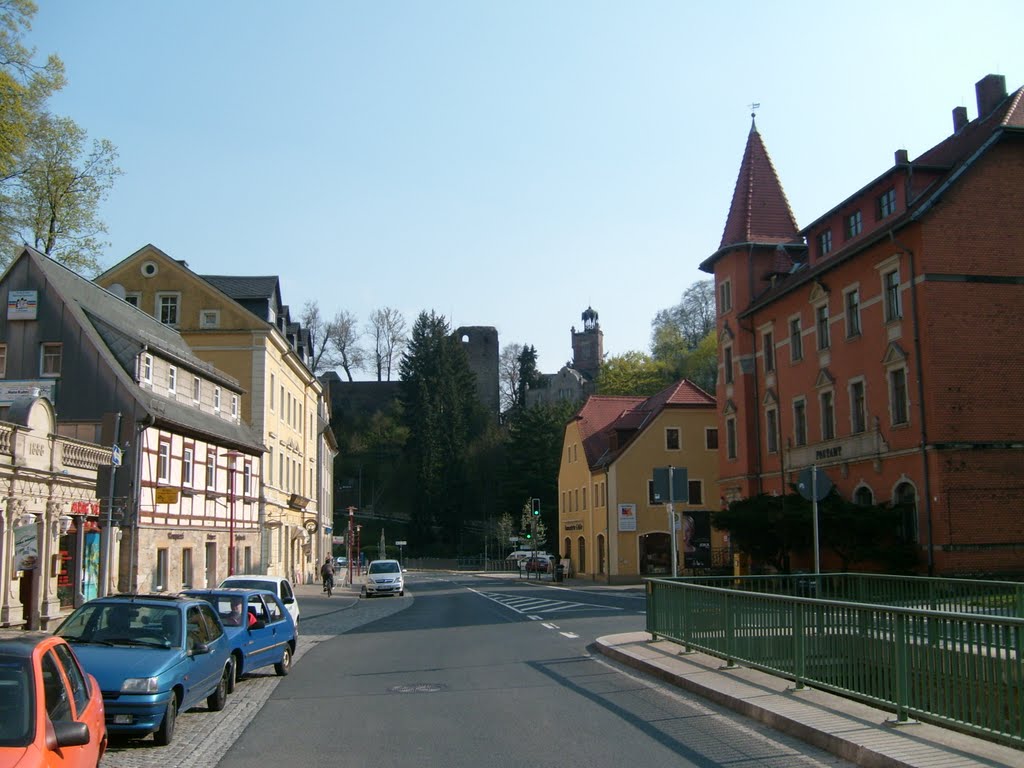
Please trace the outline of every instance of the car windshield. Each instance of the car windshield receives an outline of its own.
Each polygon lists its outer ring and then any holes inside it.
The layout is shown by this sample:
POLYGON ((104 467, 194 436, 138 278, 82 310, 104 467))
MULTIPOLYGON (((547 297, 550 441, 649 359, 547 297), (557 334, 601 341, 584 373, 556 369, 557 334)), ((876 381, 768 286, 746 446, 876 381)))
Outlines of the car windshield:
POLYGON ((23 747, 31 742, 33 734, 33 723, 30 715, 35 709, 30 681, 30 669, 27 660, 19 657, 4 656, 0 653, 0 747, 23 747))
POLYGON ((370 563, 369 572, 371 574, 394 573, 399 573, 400 571, 399 563, 392 561, 378 561, 370 563))
POLYGON ((103 603, 98 602, 84 605, 69 616, 55 633, 71 643, 81 643, 162 648, 180 647, 182 642, 181 617, 177 607, 128 603, 103 603))

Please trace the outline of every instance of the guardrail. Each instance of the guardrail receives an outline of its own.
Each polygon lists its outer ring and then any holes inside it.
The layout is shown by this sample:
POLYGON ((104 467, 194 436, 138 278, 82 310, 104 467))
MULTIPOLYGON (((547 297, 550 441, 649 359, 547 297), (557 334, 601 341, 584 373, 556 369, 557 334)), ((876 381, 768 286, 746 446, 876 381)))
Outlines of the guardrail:
POLYGON ((727 579, 748 589, 707 584, 713 579, 647 579, 647 629, 651 634, 724 659, 730 667, 738 662, 793 680, 798 690, 808 685, 830 691, 896 712, 897 723, 913 718, 959 729, 1019 747, 1024 746, 1024 663, 1021 653, 1024 636, 1024 618, 908 607, 769 593, 760 577, 727 579))

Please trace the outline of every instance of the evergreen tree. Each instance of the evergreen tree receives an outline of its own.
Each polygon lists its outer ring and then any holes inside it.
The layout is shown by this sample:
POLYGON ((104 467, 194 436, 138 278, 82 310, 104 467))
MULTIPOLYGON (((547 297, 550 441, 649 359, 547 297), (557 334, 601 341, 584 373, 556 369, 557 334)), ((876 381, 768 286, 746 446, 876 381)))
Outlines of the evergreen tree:
POLYGON ((412 508, 411 533, 425 550, 452 552, 459 539, 459 528, 467 516, 470 467, 469 456, 473 440, 483 432, 486 420, 476 397, 475 377, 470 368, 464 349, 452 335, 447 319, 432 312, 421 312, 413 327, 410 340, 400 362, 401 385, 400 394, 405 425, 408 429, 407 454, 415 476, 416 497, 412 508))

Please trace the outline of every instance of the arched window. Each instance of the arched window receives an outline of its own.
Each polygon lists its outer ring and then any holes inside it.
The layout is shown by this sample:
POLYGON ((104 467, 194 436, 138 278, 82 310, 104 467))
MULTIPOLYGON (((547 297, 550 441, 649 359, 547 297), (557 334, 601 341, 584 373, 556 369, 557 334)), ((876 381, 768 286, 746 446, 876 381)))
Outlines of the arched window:
POLYGON ((585 573, 587 569, 586 562, 585 537, 581 536, 577 540, 578 548, 577 565, 576 567, 577 573, 585 573))
POLYGON ((863 506, 870 506, 874 503, 872 490, 867 486, 860 486, 855 491, 853 500, 856 505, 863 506))
POLYGON ((572 543, 570 537, 565 537, 564 541, 563 550, 563 557, 567 559, 572 559, 572 543))
POLYGON ((910 483, 904 482, 897 486, 894 496, 894 503, 900 511, 901 519, 899 534, 904 541, 911 542, 918 542, 918 520, 916 491, 910 483))
POLYGON ((603 535, 598 535, 596 540, 597 548, 597 558, 598 562, 597 573, 603 575, 606 573, 606 564, 605 539, 603 535))

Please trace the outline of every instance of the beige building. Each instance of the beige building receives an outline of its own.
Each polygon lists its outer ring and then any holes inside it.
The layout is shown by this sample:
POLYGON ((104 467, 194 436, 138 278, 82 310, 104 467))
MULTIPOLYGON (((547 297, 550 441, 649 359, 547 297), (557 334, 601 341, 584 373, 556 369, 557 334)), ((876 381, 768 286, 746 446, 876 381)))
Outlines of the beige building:
POLYGON ((229 403, 262 439, 265 451, 258 514, 261 532, 260 550, 250 568, 254 571, 288 577, 300 583, 316 578, 319 563, 331 552, 333 460, 337 448, 330 433, 328 408, 322 386, 310 369, 310 347, 307 332, 291 320, 288 307, 281 302, 279 279, 275 276, 257 277, 203 276, 192 272, 184 261, 176 260, 149 244, 98 277, 95 281, 179 332, 196 355, 236 378, 244 391, 239 402, 229 403))
POLYGON ((724 542, 722 534, 710 528, 710 511, 717 508, 717 416, 715 399, 685 379, 649 398, 633 397, 591 396, 565 428, 559 479, 559 513, 557 534, 548 545, 570 561, 569 569, 573 576, 608 583, 633 583, 645 576, 672 575, 672 541, 668 506, 654 488, 655 468, 673 468, 681 498, 673 501, 678 570, 711 567, 723 558, 724 542))

